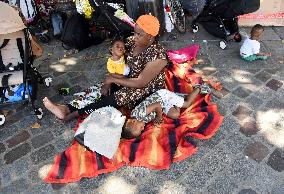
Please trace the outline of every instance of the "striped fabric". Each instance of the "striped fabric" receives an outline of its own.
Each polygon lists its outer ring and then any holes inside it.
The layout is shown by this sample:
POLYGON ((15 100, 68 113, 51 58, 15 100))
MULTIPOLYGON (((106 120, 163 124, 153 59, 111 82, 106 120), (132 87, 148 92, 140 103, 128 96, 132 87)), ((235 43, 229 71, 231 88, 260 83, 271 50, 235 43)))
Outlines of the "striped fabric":
MULTIPOLYGON (((55 161, 50 171, 44 181, 48 183, 65 183, 78 181, 84 177, 95 177, 103 173, 111 172, 116 170, 124 165, 145 167, 156 170, 169 169, 171 164, 178 161, 186 159, 197 151, 197 147, 196 143, 198 139, 208 139, 213 136, 223 121, 223 117, 219 113, 216 105, 210 102, 210 95, 202 96, 200 95, 190 107, 182 111, 180 118, 174 120, 164 117, 164 121, 160 126, 155 126, 151 123, 147 124, 145 130, 139 138, 128 140, 122 139, 117 152, 112 160, 110 160, 96 153, 90 152, 76 142, 75 142, 64 152, 56 156, 55 161)), ((192 91, 192 85, 202 82, 201 76, 197 74, 187 65, 170 64, 166 71, 166 83, 169 90, 180 93, 187 93, 192 91)), ((83 120, 79 119, 75 131, 83 120)))

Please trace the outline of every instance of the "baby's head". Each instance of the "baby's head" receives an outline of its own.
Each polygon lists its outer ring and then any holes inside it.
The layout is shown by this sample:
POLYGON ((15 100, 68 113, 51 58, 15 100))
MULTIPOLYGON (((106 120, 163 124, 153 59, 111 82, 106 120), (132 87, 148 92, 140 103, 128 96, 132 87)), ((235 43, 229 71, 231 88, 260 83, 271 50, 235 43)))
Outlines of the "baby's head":
POLYGON ((143 130, 144 130, 145 124, 143 121, 138 121, 140 120, 129 118, 131 119, 127 119, 124 125, 122 133, 122 137, 126 139, 130 139, 140 136, 143 130))
POLYGON ((125 53, 125 45, 123 41, 124 40, 118 39, 116 39, 112 41, 109 49, 110 54, 114 57, 118 59, 117 60, 121 58, 125 53))
POLYGON ((262 25, 258 24, 257 24, 253 26, 251 32, 251 38, 259 40, 257 39, 261 39, 260 38, 264 30, 264 27, 262 25))

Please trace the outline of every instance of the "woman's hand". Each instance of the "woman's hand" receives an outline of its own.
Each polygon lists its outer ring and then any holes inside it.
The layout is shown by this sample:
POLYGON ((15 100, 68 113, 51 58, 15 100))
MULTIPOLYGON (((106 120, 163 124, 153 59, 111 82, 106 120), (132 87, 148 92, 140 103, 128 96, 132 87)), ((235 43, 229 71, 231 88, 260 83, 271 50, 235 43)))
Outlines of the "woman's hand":
POLYGON ((112 85, 110 84, 114 83, 115 79, 114 77, 110 75, 106 75, 104 82, 104 85, 112 85))
POLYGON ((110 95, 111 85, 112 84, 103 84, 100 91, 103 96, 107 96, 110 95))

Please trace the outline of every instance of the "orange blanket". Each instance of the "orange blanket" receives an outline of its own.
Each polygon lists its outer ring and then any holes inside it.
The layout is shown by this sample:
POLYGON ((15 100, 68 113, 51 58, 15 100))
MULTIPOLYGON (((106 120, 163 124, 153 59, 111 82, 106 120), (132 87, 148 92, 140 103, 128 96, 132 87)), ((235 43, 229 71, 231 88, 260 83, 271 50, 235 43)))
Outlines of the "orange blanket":
MULTIPOLYGON (((77 181, 84 177, 95 177, 100 174, 114 171, 124 165, 137 166, 141 166, 156 170, 163 169, 169 169, 172 162, 180 161, 190 156, 198 150, 193 139, 207 139, 213 136, 223 121, 223 117, 219 113, 216 105, 210 102, 210 95, 203 96, 199 94, 192 106, 182 111, 180 118, 174 120, 164 117, 164 123, 156 127, 151 123, 147 124, 145 130, 141 136, 135 139, 128 140, 122 139, 117 152, 111 161, 105 157, 87 150, 75 141, 67 150, 56 156, 55 161, 50 171, 44 181, 50 183, 64 183, 77 181)), ((188 93, 192 91, 192 85, 201 82, 201 76, 195 73, 189 65, 170 64, 166 71, 166 83, 169 90, 181 93, 188 93)), ((75 131, 83 120, 79 119, 75 131)))

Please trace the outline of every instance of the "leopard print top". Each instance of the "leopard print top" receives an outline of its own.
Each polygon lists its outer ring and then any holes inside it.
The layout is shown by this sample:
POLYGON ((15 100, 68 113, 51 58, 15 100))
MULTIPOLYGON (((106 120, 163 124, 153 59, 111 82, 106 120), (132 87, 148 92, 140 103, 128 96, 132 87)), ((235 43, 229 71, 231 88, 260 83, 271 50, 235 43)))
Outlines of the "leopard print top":
MULTIPOLYGON (((130 68, 130 72, 128 77, 133 78, 137 78, 144 69, 147 63, 159 59, 167 59, 166 54, 163 47, 157 42, 155 42, 146 49, 140 53, 136 56, 133 55, 134 43, 134 37, 130 37, 126 44, 126 49, 128 49, 127 64, 130 68)), ((150 81, 146 87, 142 88, 136 88, 122 87, 119 91, 115 92, 115 98, 118 106, 124 106, 130 109, 134 108, 136 104, 140 102, 148 96, 156 91, 165 87, 165 74, 162 70, 154 79, 150 81)))

